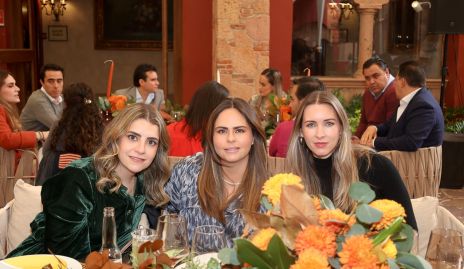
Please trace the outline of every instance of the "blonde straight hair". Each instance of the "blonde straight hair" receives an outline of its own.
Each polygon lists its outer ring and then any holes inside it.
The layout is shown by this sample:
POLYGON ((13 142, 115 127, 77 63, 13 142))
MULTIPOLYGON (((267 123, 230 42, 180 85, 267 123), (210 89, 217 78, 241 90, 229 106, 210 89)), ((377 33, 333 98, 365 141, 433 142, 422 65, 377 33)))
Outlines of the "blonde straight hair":
POLYGON ((260 195, 262 187, 268 176, 267 167, 266 139, 256 113, 252 107, 244 100, 237 98, 228 98, 220 103, 212 113, 208 122, 205 137, 204 162, 198 178, 198 190, 200 205, 204 212, 220 221, 220 222, 225 223, 224 211, 231 202, 238 198, 240 199, 240 207, 246 210, 255 211, 259 210, 260 195), (236 109, 246 120, 252 131, 254 144, 250 148, 248 163, 242 180, 234 196, 229 199, 226 198, 222 169, 221 160, 214 147, 213 137, 216 120, 223 111, 231 108, 236 109))
POLYGON ((102 144, 96 152, 94 156, 95 160, 95 167, 100 178, 98 180, 96 184, 98 190, 103 193, 107 191, 111 193, 116 191, 121 187, 122 183, 120 177, 116 174, 115 170, 119 163, 118 153, 119 151, 118 141, 125 135, 133 122, 139 119, 144 119, 153 124, 159 127, 160 133, 159 144, 156 155, 152 163, 148 168, 141 172, 143 176, 144 181, 143 185, 146 198, 146 203, 155 206, 160 206, 168 202, 169 198, 164 190, 164 186, 168 179, 170 173, 167 156, 169 140, 164 121, 159 113, 151 105, 139 104, 135 104, 127 107, 110 122, 105 128, 102 139, 102 144))
POLYGON ((328 105, 334 109, 341 126, 341 132, 338 144, 332 154, 332 179, 333 199, 336 206, 344 210, 350 210, 354 203, 349 197, 348 192, 350 185, 354 182, 359 181, 357 157, 368 156, 368 168, 370 164, 370 157, 373 150, 363 146, 353 146, 351 142, 351 133, 347 115, 343 107, 337 98, 331 93, 327 91, 316 91, 304 98, 299 108, 296 118, 288 149, 287 156, 288 166, 292 172, 302 177, 306 189, 308 193, 317 195, 321 194, 321 188, 316 170, 313 154, 302 139, 301 129, 303 125, 303 115, 306 108, 311 105, 318 104, 323 104, 328 105))

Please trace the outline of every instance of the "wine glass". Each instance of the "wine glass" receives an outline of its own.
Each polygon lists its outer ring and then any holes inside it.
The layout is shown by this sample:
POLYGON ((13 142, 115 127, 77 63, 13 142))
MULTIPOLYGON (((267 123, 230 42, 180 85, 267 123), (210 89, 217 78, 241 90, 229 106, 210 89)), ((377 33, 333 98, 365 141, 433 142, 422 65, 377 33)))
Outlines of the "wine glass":
POLYGON ((442 269, 455 268, 457 269, 460 268, 461 259, 461 251, 463 247, 462 234, 458 231, 450 229, 438 228, 432 230, 429 241, 426 254, 426 260, 428 260, 434 269, 438 268, 442 269))
POLYGON ((192 242, 192 251, 194 255, 200 255, 208 253, 213 253, 217 252, 223 248, 227 247, 224 228, 220 226, 208 225, 200 226, 195 228, 194 234, 192 242))
POLYGON ((138 229, 137 229, 132 232, 131 231, 132 239, 132 254, 131 254, 133 266, 135 260, 139 261, 139 247, 143 244, 147 242, 153 242, 156 238, 156 232, 154 229, 146 228, 142 227, 144 226, 139 226, 138 229))
POLYGON ((165 252, 174 263, 173 267, 177 264, 183 259, 189 255, 189 247, 188 243, 187 234, 186 222, 184 217, 176 214, 166 214, 159 217, 158 221, 157 230, 157 239, 163 240, 163 244, 162 251, 165 252))

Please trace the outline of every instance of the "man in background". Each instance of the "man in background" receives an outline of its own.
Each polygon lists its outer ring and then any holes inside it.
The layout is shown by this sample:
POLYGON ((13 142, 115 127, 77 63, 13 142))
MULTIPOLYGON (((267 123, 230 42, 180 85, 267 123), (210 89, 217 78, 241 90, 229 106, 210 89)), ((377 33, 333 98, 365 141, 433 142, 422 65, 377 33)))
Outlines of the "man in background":
POLYGON ((400 65, 398 74, 395 80, 396 94, 397 98, 400 102, 400 105, 390 119, 386 122, 377 126, 373 125, 369 126, 362 136, 360 143, 374 148, 379 151, 391 150, 408 151, 415 151, 420 148, 438 146, 442 145, 444 130, 444 118, 440 107, 435 99, 430 92, 425 86, 425 71, 416 61, 408 61, 400 65))
POLYGON ((363 73, 366 85, 366 89, 362 98, 362 105, 360 122, 355 133, 355 139, 359 138, 364 132, 369 125, 377 125, 386 122, 393 114, 396 110, 399 104, 395 94, 394 76, 391 75, 389 69, 386 64, 381 58, 374 56, 363 63, 363 73))
POLYGON ((62 67, 55 64, 46 64, 41 68, 39 76, 42 87, 32 93, 28 99, 26 104, 21 112, 20 119, 23 129, 29 131, 49 131, 53 124, 60 119, 63 108, 63 100, 62 95, 64 79, 64 70, 62 67))
POLYGON ((115 91, 115 95, 123 95, 133 100, 137 103, 141 103, 150 104, 154 106, 161 114, 166 121, 171 121, 172 119, 170 115, 164 111, 165 109, 165 105, 164 94, 163 90, 159 89, 159 82, 158 77, 157 70, 155 66, 150 64, 141 64, 136 67, 133 76, 133 86, 115 91))

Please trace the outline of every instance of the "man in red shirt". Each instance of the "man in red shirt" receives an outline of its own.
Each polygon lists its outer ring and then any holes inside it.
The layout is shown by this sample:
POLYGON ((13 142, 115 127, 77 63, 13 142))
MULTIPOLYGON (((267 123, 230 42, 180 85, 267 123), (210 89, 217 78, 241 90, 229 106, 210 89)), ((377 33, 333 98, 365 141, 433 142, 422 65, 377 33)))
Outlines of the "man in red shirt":
POLYGON ((397 109, 399 103, 395 93, 395 87, 393 82, 395 78, 391 74, 385 62, 381 58, 374 56, 363 63, 363 73, 366 83, 366 89, 363 96, 361 115, 360 122, 356 130, 354 139, 356 140, 361 137, 366 128, 370 125, 377 125, 386 122, 393 114, 397 109))

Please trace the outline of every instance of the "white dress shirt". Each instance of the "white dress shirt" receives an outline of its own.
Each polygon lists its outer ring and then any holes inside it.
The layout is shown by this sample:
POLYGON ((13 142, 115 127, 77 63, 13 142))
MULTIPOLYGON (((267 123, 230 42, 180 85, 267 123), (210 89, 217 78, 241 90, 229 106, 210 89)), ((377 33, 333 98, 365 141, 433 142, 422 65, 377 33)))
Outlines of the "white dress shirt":
MULTIPOLYGON (((144 103, 147 104, 151 104, 152 101, 155 97, 155 93, 149 93, 144 103)), ((136 103, 143 103, 143 99, 140 93, 139 94, 139 90, 140 89, 136 88, 136 103)))
POLYGON ((412 99, 417 93, 421 88, 419 88, 417 89, 405 96, 400 100, 400 104, 397 110, 397 114, 396 121, 397 123, 399 119, 405 110, 407 106, 412 99))

